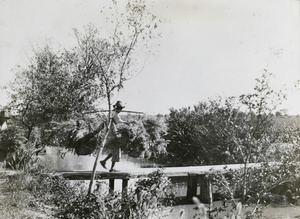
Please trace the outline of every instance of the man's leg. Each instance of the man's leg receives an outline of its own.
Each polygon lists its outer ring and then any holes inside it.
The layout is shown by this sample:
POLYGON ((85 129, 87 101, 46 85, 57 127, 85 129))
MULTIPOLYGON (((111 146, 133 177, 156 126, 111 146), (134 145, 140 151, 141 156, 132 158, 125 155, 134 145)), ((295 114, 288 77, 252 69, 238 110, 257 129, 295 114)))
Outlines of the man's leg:
POLYGON ((114 169, 114 167, 117 161, 118 162, 119 162, 121 157, 121 151, 119 147, 118 147, 114 148, 114 149, 112 153, 112 163, 111 167, 110 172, 116 172, 118 171, 114 169))
POLYGON ((116 171, 113 169, 114 167, 116 162, 114 161, 112 161, 110 172, 116 171))
POLYGON ((108 154, 106 158, 104 160, 100 161, 100 163, 103 167, 103 168, 107 169, 106 166, 106 161, 112 157, 112 156, 111 152, 110 154, 108 154))

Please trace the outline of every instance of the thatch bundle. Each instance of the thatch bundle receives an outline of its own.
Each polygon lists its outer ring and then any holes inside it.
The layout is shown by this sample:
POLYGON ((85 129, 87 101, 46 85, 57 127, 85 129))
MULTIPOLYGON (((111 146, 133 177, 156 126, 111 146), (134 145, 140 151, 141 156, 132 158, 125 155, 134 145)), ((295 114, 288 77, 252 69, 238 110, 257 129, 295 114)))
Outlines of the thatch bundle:
MULTIPOLYGON (((107 152, 114 147, 120 147, 122 151, 132 157, 150 158, 150 157, 164 152, 167 142, 162 137, 166 129, 161 119, 149 117, 145 117, 137 120, 131 119, 130 125, 126 124, 118 124, 118 132, 121 137, 117 137, 104 146, 104 153, 107 152)), ((103 140, 107 129, 103 119, 101 123, 94 120, 80 120, 82 121, 70 122, 65 127, 66 138, 65 138, 63 143, 65 147, 71 149, 78 155, 88 155, 93 153, 97 148, 101 146, 103 140)))
POLYGON ((93 117, 88 117, 81 119, 73 119, 57 124, 57 130, 59 130, 61 136, 59 140, 61 146, 73 151, 78 155, 88 155, 93 153, 101 142, 101 135, 102 137, 101 131, 105 129, 105 122, 104 118, 95 116, 93 117))
POLYGON ((143 122, 135 122, 134 124, 128 125, 123 124, 118 127, 118 132, 122 135, 118 138, 115 138, 113 142, 112 140, 107 146, 106 144, 104 150, 109 149, 112 147, 116 146, 120 147, 122 151, 132 157, 143 157, 142 155, 147 148, 146 142, 147 138, 147 134, 143 126, 143 122))
POLYGON ((96 149, 99 143, 101 143, 101 138, 98 134, 105 126, 103 122, 97 129, 87 134, 82 137, 78 138, 78 133, 74 132, 71 132, 67 138, 66 143, 67 143, 67 147, 72 148, 74 148, 75 153, 78 155, 88 155, 93 153, 96 149))

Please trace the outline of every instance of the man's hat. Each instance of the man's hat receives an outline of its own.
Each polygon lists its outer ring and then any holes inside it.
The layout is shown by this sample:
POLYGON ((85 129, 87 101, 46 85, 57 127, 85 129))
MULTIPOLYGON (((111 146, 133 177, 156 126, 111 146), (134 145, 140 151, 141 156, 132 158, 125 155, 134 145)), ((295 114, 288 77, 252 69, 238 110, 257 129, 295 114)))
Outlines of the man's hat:
POLYGON ((116 110, 121 110, 126 107, 124 105, 122 102, 123 101, 118 101, 114 104, 116 105, 113 105, 113 108, 116 110))

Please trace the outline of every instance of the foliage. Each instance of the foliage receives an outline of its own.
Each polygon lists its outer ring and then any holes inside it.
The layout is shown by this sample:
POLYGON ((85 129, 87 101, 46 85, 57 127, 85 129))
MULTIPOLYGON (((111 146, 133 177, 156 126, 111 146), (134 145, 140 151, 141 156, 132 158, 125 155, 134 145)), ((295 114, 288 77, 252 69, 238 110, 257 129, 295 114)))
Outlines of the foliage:
POLYGON ((25 133, 21 123, 18 123, 19 120, 15 120, 14 118, 11 118, 8 126, 7 129, 1 131, 0 138, 0 145, 1 151, 5 151, 6 153, 10 153, 14 152, 16 148, 20 147, 26 140, 24 137, 25 133))
MULTIPOLYGON (((64 146, 75 151, 78 155, 87 155, 95 151, 101 140, 98 135, 104 127, 106 119, 102 118, 99 126, 81 138, 77 135, 83 134, 79 122, 84 119, 84 114, 96 112, 106 100, 108 108, 108 118, 110 118, 112 101, 113 96, 124 87, 124 83, 136 74, 133 67, 141 68, 134 60, 134 56, 140 57, 136 49, 138 45, 145 50, 149 50, 147 43, 157 35, 156 29, 160 21, 148 8, 146 1, 134 0, 124 4, 112 1, 113 16, 103 13, 108 23, 107 28, 111 30, 106 34, 91 24, 85 27, 82 32, 75 28, 74 32, 77 45, 70 49, 55 51, 49 44, 35 51, 31 60, 31 64, 24 69, 19 68, 15 80, 9 85, 11 101, 8 107, 18 110, 24 131, 24 145, 35 146, 37 150, 48 145, 55 146, 64 146), (66 134, 67 140, 63 138, 67 128, 63 126, 71 123, 76 120, 76 129, 66 134), (38 139, 35 138, 34 132, 38 132, 38 139)), ((94 176, 99 155, 102 151, 101 146, 95 161, 92 175, 94 176)), ((92 176, 89 192, 90 193, 93 180, 92 176)), ((151 145, 151 149, 158 148, 151 145)), ((160 141, 160 146, 165 142, 160 141)), ((158 151, 153 150, 153 155, 158 151)))
MULTIPOLYGON (((76 193, 75 191, 79 191, 80 187, 76 184, 72 186, 67 182, 57 177, 45 174, 39 172, 43 169, 39 167, 24 172, 22 171, 8 177, 3 189, 6 199, 6 210, 12 209, 12 210, 16 208, 21 210, 14 218, 30 218, 25 216, 31 212, 39 212, 42 214, 46 214, 46 218, 52 218, 58 206, 62 205, 64 203, 68 202, 74 198, 76 193)), ((13 213, 11 212, 6 212, 8 215, 13 213)), ((47 171, 44 168, 43 171, 47 171)))
POLYGON ((274 117, 272 113, 284 96, 269 87, 269 72, 264 72, 261 79, 256 79, 257 83, 254 89, 254 94, 242 95, 238 99, 233 97, 224 99, 221 98, 205 102, 201 102, 193 108, 184 108, 179 110, 171 109, 167 122, 169 128, 167 137, 170 142, 167 148, 169 155, 169 159, 172 165, 177 165, 182 164, 187 165, 244 163, 255 162, 261 162, 265 160, 266 152, 273 142, 277 141, 278 134, 275 129, 274 117), (246 109, 242 110, 242 106, 246 106, 246 109))
POLYGON ((133 189, 128 189, 127 194, 121 194, 120 192, 116 192, 104 195, 95 191, 87 196, 80 195, 70 202, 67 203, 61 207, 58 214, 59 218, 146 218, 151 215, 156 214, 162 211, 163 207, 171 204, 174 197, 174 192, 171 187, 170 181, 163 176, 163 172, 160 170, 157 171, 149 175, 149 179, 141 179, 136 183, 136 187, 133 189))
MULTIPOLYGON (((174 191, 171 184, 170 179, 167 178, 164 174, 162 169, 158 169, 152 173, 148 174, 149 179, 144 179, 140 180, 136 183, 136 187, 135 192, 140 195, 141 195, 142 192, 146 193, 148 197, 155 196, 157 199, 158 203, 162 205, 163 206, 167 206, 172 205, 175 197, 174 191)), ((159 207, 161 206, 157 206, 155 207, 159 207)))
MULTIPOLYGON (((210 218, 214 219, 218 218, 227 219, 241 219, 243 215, 242 209, 243 211, 243 206, 241 202, 235 203, 233 203, 233 207, 226 209, 227 212, 223 213, 219 216, 218 214, 214 215, 212 215, 212 212, 207 209, 204 204, 203 205, 197 197, 193 197, 192 199, 194 203, 196 206, 194 209, 198 210, 198 214, 197 212, 193 217, 193 218, 202 219, 206 219, 210 218)), ((184 217, 179 217, 182 218, 184 217)))
MULTIPOLYGON (((215 173, 211 176, 213 180, 215 186, 218 188, 216 192, 218 193, 222 201, 222 207, 217 207, 212 210, 212 214, 216 217, 221 214, 225 214, 225 215, 229 216, 231 212, 232 212, 236 205, 236 201, 242 197, 244 193, 244 179, 247 178, 253 177, 258 169, 253 168, 249 168, 247 172, 243 170, 236 170, 226 169, 227 173, 215 173), (247 176, 245 176, 246 172, 247 176)), ((255 185, 254 180, 248 182, 247 186, 249 186, 246 195, 248 199, 244 200, 244 204, 247 208, 247 211, 245 211, 246 218, 254 218, 254 216, 260 217, 263 209, 261 205, 255 202, 255 197, 250 200, 251 189, 255 189, 255 185)), ((255 193, 253 190, 253 194, 255 193)))
MULTIPOLYGON (((225 203, 234 202, 236 198, 240 198, 241 202, 253 209, 246 212, 247 218, 252 218, 254 214, 260 214, 262 210, 261 205, 278 200, 278 196, 291 203, 297 203, 299 194, 298 189, 299 181, 298 168, 299 158, 299 121, 290 118, 274 117, 273 112, 285 97, 284 93, 274 91, 269 85, 269 80, 272 75, 265 70, 261 78, 257 79, 253 94, 239 96, 239 105, 234 104, 237 99, 231 98, 223 100, 212 100, 200 103, 192 109, 187 107, 180 110, 172 109, 168 120, 168 137, 171 141, 167 148, 173 157, 173 164, 185 163, 184 165, 230 163, 241 163, 245 166, 237 171, 228 170, 228 174, 214 174, 214 181, 220 189, 220 193, 225 203), (249 168, 253 162, 262 164, 257 168, 249 168)), ((225 206, 217 211, 222 211, 229 206, 225 206)))
POLYGON ((6 163, 6 167, 7 167, 14 170, 26 170, 34 165, 37 165, 39 159, 36 155, 37 151, 35 145, 34 145, 30 143, 26 143, 28 144, 23 144, 17 148, 14 152, 10 153, 8 153, 6 163))
MULTIPOLYGON (((129 118, 130 123, 129 125, 121 124, 117 131, 121 134, 121 137, 116 139, 112 144, 112 145, 116 144, 120 146, 123 152, 127 154, 132 157, 140 157, 144 158, 155 159, 166 154, 166 148, 168 141, 164 139, 167 129, 164 118, 157 116, 145 116, 139 119, 133 118, 129 118)), ((110 145, 106 146, 110 148, 110 145)))
POLYGON ((246 106, 249 117, 247 124, 248 140, 249 144, 242 147, 241 151, 243 151, 243 163, 251 162, 251 156, 259 157, 260 155, 265 156, 266 151, 272 142, 277 140, 272 134, 274 131, 274 126, 275 124, 273 115, 278 105, 280 105, 286 97, 283 91, 275 91, 269 86, 270 82, 270 78, 274 75, 266 70, 265 69, 260 79, 256 79, 256 85, 254 88, 254 94, 242 95, 240 96, 240 100, 243 105, 246 106))
MULTIPOLYGON (((79 113, 92 107, 91 102, 84 102, 78 101, 86 93, 86 89, 93 88, 95 82, 86 76, 84 73, 76 71, 68 62, 68 56, 67 52, 55 51, 47 44, 45 47, 37 51, 32 59, 32 64, 26 69, 20 69, 16 76, 15 81, 10 86, 12 91, 11 96, 12 101, 10 105, 13 109, 18 109, 22 116, 22 120, 26 126, 31 127, 46 124, 48 125, 49 121, 55 121, 66 120, 71 117, 74 113, 79 113)), ((94 101, 100 97, 101 92, 94 94, 92 99, 94 101)))
MULTIPOLYGON (((37 147, 35 149, 40 149, 47 145, 54 143, 54 138, 60 134, 60 130, 54 130, 54 122, 59 122, 68 120, 77 115, 82 111, 92 107, 91 103, 77 101, 77 97, 83 92, 83 88, 89 87, 93 87, 90 81, 85 80, 79 75, 74 74, 71 67, 66 64, 64 53, 55 52, 48 46, 35 53, 31 64, 27 69, 19 71, 15 80, 10 86, 12 90, 10 108, 19 110, 19 116, 14 117, 16 121, 11 126, 18 124, 18 135, 22 135, 25 144, 29 142, 37 147)), ((94 100, 99 98, 100 92, 93 96, 94 100)))
POLYGON ((113 0, 113 7, 106 8, 102 11, 105 17, 107 23, 106 30, 100 31, 93 25, 86 26, 83 34, 75 29, 75 34, 78 44, 70 54, 71 60, 75 59, 80 71, 83 70, 101 85, 101 90, 106 99, 109 112, 111 111, 112 99, 115 93, 124 87, 124 82, 128 80, 135 75, 135 71, 140 67, 138 63, 134 58, 142 56, 134 49, 138 47, 143 48, 145 52, 150 50, 148 43, 158 36, 157 28, 160 21, 149 9, 149 7, 144 0, 129 1, 125 4, 113 0), (106 32, 108 34, 102 34, 106 32))
POLYGON ((106 218, 107 212, 104 212, 105 207, 104 204, 104 200, 99 199, 98 197, 92 194, 90 194, 86 196, 82 194, 80 195, 82 196, 76 196, 73 200, 69 200, 72 201, 61 206, 57 215, 57 218, 106 218))
POLYGON ((146 46, 152 37, 157 35, 156 29, 159 22, 158 18, 150 13, 144 1, 131 1, 124 5, 113 0, 113 7, 109 7, 113 12, 113 17, 107 13, 103 13, 108 23, 107 28, 111 30, 105 35, 104 31, 100 31, 93 25, 86 26, 82 32, 78 30, 74 30, 75 38, 77 41, 77 45, 70 49, 56 50, 49 44, 35 50, 34 55, 31 59, 31 64, 25 68, 18 67, 15 79, 9 86, 11 101, 8 108, 17 109, 20 115, 20 120, 24 129, 24 138, 28 140, 35 137, 32 130, 37 130, 39 133, 39 141, 34 141, 37 148, 47 145, 55 143, 62 131, 56 128, 57 123, 63 123, 70 120, 80 120, 84 119, 83 113, 98 111, 100 106, 106 99, 110 113, 113 95, 124 87, 124 82, 130 79, 134 75, 134 71, 130 71, 137 63, 134 62, 135 49, 138 43, 146 46))
POLYGON ((86 195, 86 186, 84 182, 80 181, 73 183, 60 177, 54 175, 46 169, 41 167, 33 167, 25 171, 21 171, 5 177, 5 183, 1 185, 1 194, 5 196, 4 209, 0 208, 0 212, 8 218, 28 218, 34 215, 40 215, 45 218, 139 218, 146 218, 151 215, 156 215, 162 212, 164 206, 172 205, 174 196, 174 191, 171 185, 170 180, 165 177, 162 170, 158 170, 152 173, 145 179, 138 179, 135 187, 129 188, 127 194, 119 192, 114 192, 108 193, 103 191, 104 187, 100 181, 100 187, 96 187, 92 194, 86 195))
POLYGON ((285 99, 285 95, 282 91, 277 92, 272 89, 269 85, 272 74, 265 69, 260 79, 256 79, 256 85, 254 89, 254 94, 242 95, 241 94, 240 99, 241 103, 247 107, 247 114, 249 115, 249 119, 246 123, 246 133, 247 131, 246 139, 241 139, 240 144, 240 152, 242 156, 244 165, 242 172, 242 181, 241 186, 242 190, 242 202, 245 202, 251 186, 250 184, 256 179, 251 176, 253 172, 247 168, 247 163, 252 162, 261 162, 268 163, 269 159, 266 157, 268 149, 273 145, 271 144, 277 141, 272 134, 275 126, 274 119, 272 115, 276 108, 285 99))
POLYGON ((247 115, 234 106, 234 98, 224 99, 220 98, 215 100, 210 100, 207 102, 201 102, 192 109, 190 108, 184 108, 179 110, 171 109, 170 115, 167 119, 168 128, 168 133, 167 138, 170 142, 167 148, 169 155, 168 159, 170 160, 173 165, 202 165, 229 163, 238 163, 242 161, 242 158, 239 151, 239 139, 245 139, 246 131, 244 128, 247 115))
POLYGON ((252 164, 248 164, 244 169, 238 170, 227 170, 226 174, 215 173, 213 176, 213 180, 216 185, 224 203, 223 208, 215 211, 221 211, 228 208, 229 203, 235 202, 236 198, 240 198, 249 209, 246 213, 247 218, 253 218, 255 215, 260 216, 263 210, 263 206, 274 203, 280 204, 284 204, 288 203, 293 204, 298 204, 300 195, 299 188, 300 177, 299 173, 300 169, 299 162, 299 136, 298 139, 294 144, 285 145, 281 145, 279 149, 277 144, 275 144, 271 153, 266 156, 269 160, 269 162, 264 162, 257 166, 252 166, 252 164))
POLYGON ((283 204, 287 203, 294 204, 298 204, 300 195, 299 190, 299 184, 300 180, 299 171, 300 171, 299 167, 299 117, 275 117, 274 120, 274 131, 273 135, 267 135, 273 140, 269 142, 269 146, 264 154, 265 159, 260 165, 255 167, 251 164, 247 164, 244 169, 238 170, 227 170, 227 174, 221 174, 215 173, 213 176, 214 180, 213 181, 219 189, 219 193, 224 201, 224 206, 213 211, 220 212, 230 208, 230 203, 234 203, 236 199, 244 197, 242 200, 248 209, 245 214, 249 218, 253 218, 255 215, 260 216, 264 208, 264 206, 272 203, 283 204))
POLYGON ((36 155, 43 149, 37 146, 39 140, 39 133, 35 130, 31 131, 35 137, 29 139, 24 138, 24 130, 22 127, 22 123, 19 123, 18 119, 12 118, 11 119, 10 123, 14 123, 9 125, 7 129, 3 130, 0 137, 0 148, 7 153, 5 163, 6 168, 9 168, 15 170, 22 170, 26 171, 38 165, 39 158, 36 155))
MULTIPOLYGON (((32 211, 40 212, 44 214, 47 214, 46 218, 53 218, 56 211, 61 207, 65 205, 76 198, 81 193, 82 185, 84 184, 76 184, 72 185, 68 182, 58 177, 53 176, 49 173, 42 173, 38 172, 43 168, 39 168, 37 169, 32 169, 29 171, 24 172, 22 171, 16 174, 9 176, 8 177, 3 189, 5 191, 6 203, 6 214, 9 215, 14 214, 8 210, 11 209, 21 209, 24 211, 16 211, 18 212, 15 218, 21 218, 28 214, 32 211)), ((44 172, 48 171, 43 169, 44 172)))

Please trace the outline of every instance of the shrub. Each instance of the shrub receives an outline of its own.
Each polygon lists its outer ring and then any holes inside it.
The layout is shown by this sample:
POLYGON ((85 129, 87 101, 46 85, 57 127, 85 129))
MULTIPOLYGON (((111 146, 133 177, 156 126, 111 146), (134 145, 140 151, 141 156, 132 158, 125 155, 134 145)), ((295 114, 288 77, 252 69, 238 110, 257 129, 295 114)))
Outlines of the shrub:
POLYGON ((105 205, 104 200, 98 197, 93 194, 86 195, 80 194, 75 197, 71 202, 65 202, 62 206, 61 204, 58 212, 57 215, 58 218, 92 218, 90 219, 97 218, 108 218, 110 217, 106 217, 107 213, 104 205, 105 205))
POLYGON ((60 218, 102 218, 109 219, 120 218, 125 219, 144 218, 161 213, 164 207, 172 204, 175 195, 170 180, 165 177, 162 170, 158 170, 148 175, 148 178, 138 180, 135 188, 128 189, 127 193, 116 192, 105 194, 94 191, 94 193, 87 196, 83 195, 83 193, 78 193, 75 198, 63 204, 60 204, 57 216, 60 218))

